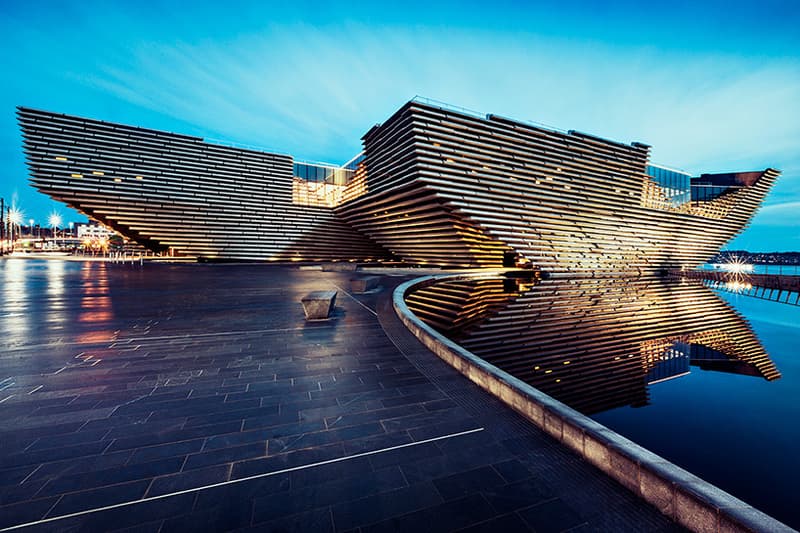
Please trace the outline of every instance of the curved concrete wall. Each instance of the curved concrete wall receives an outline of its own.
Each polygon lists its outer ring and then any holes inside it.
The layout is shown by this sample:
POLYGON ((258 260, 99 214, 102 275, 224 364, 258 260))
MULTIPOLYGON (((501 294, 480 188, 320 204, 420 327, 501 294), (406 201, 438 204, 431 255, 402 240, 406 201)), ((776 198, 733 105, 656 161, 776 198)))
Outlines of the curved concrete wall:
POLYGON ((478 357, 443 336, 425 324, 411 312, 405 303, 404 296, 412 289, 447 280, 489 278, 498 276, 498 270, 467 274, 430 276, 409 281, 396 288, 393 297, 394 308, 405 325, 432 351, 475 383, 495 396, 633 492, 685 527, 700 532, 790 532, 794 530, 733 496, 662 458, 478 357))

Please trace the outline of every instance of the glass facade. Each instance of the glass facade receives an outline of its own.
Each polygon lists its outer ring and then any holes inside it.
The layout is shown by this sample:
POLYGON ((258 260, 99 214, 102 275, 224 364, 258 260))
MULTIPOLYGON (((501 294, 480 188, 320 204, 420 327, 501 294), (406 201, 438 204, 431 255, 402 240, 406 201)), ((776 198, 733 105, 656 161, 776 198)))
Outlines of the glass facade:
POLYGON ((361 154, 341 167, 313 163, 297 162, 293 163, 293 203, 301 205, 328 207, 334 207, 340 204, 352 195, 349 187, 353 182, 357 171, 365 156, 361 154))
POLYGON ((646 169, 647 174, 659 185, 663 192, 666 199, 675 207, 685 204, 694 199, 693 196, 693 189, 691 185, 691 181, 692 177, 688 174, 674 170, 658 166, 648 165, 646 169))
POLYGON ((691 200, 694 202, 704 202, 713 200, 720 197, 728 191, 737 190, 739 187, 713 185, 701 183, 693 183, 691 190, 691 200))

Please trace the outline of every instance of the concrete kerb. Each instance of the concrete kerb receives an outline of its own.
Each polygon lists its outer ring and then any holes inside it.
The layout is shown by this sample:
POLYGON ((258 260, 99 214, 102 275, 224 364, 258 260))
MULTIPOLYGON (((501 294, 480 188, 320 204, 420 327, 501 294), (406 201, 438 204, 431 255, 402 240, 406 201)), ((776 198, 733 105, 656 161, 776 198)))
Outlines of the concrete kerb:
POLYGON ((400 319, 425 346, 475 383, 495 396, 634 493, 683 526, 697 532, 791 532, 795 530, 620 435, 471 353, 434 330, 414 315, 405 303, 405 296, 408 291, 444 281, 467 280, 496 277, 505 271, 492 270, 427 276, 405 282, 396 288, 393 295, 393 306, 400 319))

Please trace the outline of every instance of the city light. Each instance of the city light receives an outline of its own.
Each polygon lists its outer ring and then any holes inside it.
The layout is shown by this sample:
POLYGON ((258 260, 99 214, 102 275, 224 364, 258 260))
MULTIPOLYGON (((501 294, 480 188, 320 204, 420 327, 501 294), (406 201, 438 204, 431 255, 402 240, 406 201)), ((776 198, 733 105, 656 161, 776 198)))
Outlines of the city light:
POLYGON ((49 215, 48 222, 48 224, 55 229, 56 229, 61 226, 62 220, 61 215, 56 212, 54 212, 49 215))
POLYGON ((8 211, 8 218, 10 223, 16 225, 21 225, 23 218, 23 212, 19 208, 15 207, 11 207, 8 211))
POLYGON ((741 274, 752 273, 754 270, 754 266, 751 264, 745 262, 743 258, 735 256, 732 256, 729 261, 720 265, 721 270, 735 274, 741 274))

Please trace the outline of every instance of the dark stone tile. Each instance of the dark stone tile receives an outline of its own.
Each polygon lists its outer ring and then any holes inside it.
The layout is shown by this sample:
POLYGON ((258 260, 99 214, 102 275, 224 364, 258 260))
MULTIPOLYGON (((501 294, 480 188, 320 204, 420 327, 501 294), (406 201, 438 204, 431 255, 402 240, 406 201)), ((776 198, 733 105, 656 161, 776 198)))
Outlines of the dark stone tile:
POLYGON ((340 442, 331 445, 294 451, 261 459, 254 459, 235 463, 233 467, 232 478, 236 479, 270 472, 276 472, 301 466, 305 466, 340 458, 344 457, 344 449, 340 442))
POLYGON ((135 501, 143 496, 149 484, 149 480, 143 480, 107 486, 66 494, 61 498, 53 509, 48 513, 49 517, 59 516, 86 510, 99 508, 124 502, 135 501))
POLYGON ((353 500, 405 486, 406 482, 398 468, 390 468, 379 471, 362 473, 358 475, 301 488, 256 499, 255 501, 253 518, 255 523, 263 522, 309 510, 329 506, 335 503, 353 500))
POLYGON ((401 516, 388 519, 369 526, 362 527, 361 531, 365 533, 392 531, 450 531, 462 528, 485 521, 493 517, 495 513, 491 506, 478 494, 429 507, 419 511, 401 516))
POLYGON ((298 413, 294 413, 280 414, 272 414, 264 416, 258 416, 245 419, 243 423, 242 428, 246 430, 271 427, 291 424, 300 422, 298 413))
POLYGON ((28 500, 33 499, 38 492, 45 484, 47 480, 29 480, 22 484, 15 484, 0 488, 0 506, 8 505, 28 500))
POLYGON ((421 459, 425 459, 441 455, 441 451, 436 447, 435 443, 423 443, 425 444, 413 445, 384 452, 369 456, 371 464, 375 470, 393 465, 404 465, 421 459))
POLYGON ((488 520, 461 530, 460 533, 494 533, 498 532, 507 533, 526 533, 534 531, 516 514, 512 513, 488 520))
POLYGON ((77 400, 66 405, 62 405, 43 407, 34 409, 28 416, 33 417, 45 416, 49 415, 65 413, 72 413, 80 411, 91 411, 97 406, 98 400, 93 400, 85 401, 77 400))
POLYGON ((217 404, 224 403, 224 396, 208 396, 208 397, 189 399, 178 399, 180 400, 155 398, 163 401, 152 401, 144 403, 132 403, 118 407, 115 413, 122 415, 129 415, 134 413, 149 412, 168 412, 177 415, 200 414, 217 404))
POLYGON ((0 487, 19 484, 31 474, 39 465, 27 465, 20 467, 12 468, 0 470, 0 487))
POLYGON ((119 529, 114 529, 115 533, 158 533, 163 530, 164 519, 154 521, 132 526, 119 529))
MULTIPOLYGON (((112 427, 106 438, 109 439, 124 439, 136 437, 149 434, 180 430, 185 423, 185 417, 174 418, 167 420, 150 421, 147 419, 140 421, 136 421, 136 416, 144 416, 142 415, 134 416, 120 416, 118 420, 134 420, 134 422, 125 424, 119 424, 112 427)), ((118 417, 110 417, 110 422, 118 417)))
POLYGON ((355 458, 321 465, 310 468, 306 468, 293 471, 289 473, 292 489, 297 489, 327 483, 331 481, 351 477, 369 474, 373 471, 367 457, 357 457, 355 458))
POLYGON ((256 405, 247 409, 218 410, 218 412, 196 416, 192 416, 187 419, 184 427, 200 426, 219 423, 229 421, 242 421, 248 418, 273 415, 277 414, 277 407, 272 406, 268 407, 263 407, 259 406, 260 400, 254 400, 253 402, 248 401, 248 403, 255 403, 256 405))
POLYGON ((108 430, 103 429, 91 431, 81 431, 72 433, 53 436, 42 437, 28 447, 26 451, 33 451, 49 449, 91 442, 101 441, 108 432, 108 430))
POLYGON ((497 472, 489 466, 485 466, 480 468, 436 479, 433 482, 439 492, 445 500, 450 500, 460 498, 467 495, 485 490, 490 490, 506 483, 497 472))
POLYGON ((348 502, 335 505, 332 510, 334 523, 337 531, 351 529, 385 520, 390 517, 398 516, 420 510, 443 502, 436 489, 431 483, 427 482, 381 493, 348 502))
POLYGON ((139 435, 132 437, 115 439, 109 448, 111 450, 119 450, 143 447, 151 445, 175 442, 214 435, 239 432, 242 422, 234 421, 223 423, 197 427, 139 435))
POLYGON ((183 470, 189 470, 217 464, 227 463, 266 456, 267 454, 267 443, 263 441, 225 448, 216 449, 211 451, 193 454, 188 456, 184 465, 183 470))
POLYGON ((316 509, 299 513, 260 523, 254 530, 263 531, 268 531, 272 533, 299 533, 304 532, 325 533, 332 533, 334 530, 330 509, 326 507, 321 509, 316 509))
POLYGON ((147 479, 179 471, 183 463, 183 457, 177 457, 97 471, 84 473, 63 475, 52 480, 40 491, 40 495, 50 495, 115 484, 134 480, 147 479))
POLYGON ((397 432, 393 433, 385 433, 369 437, 343 442, 347 456, 362 453, 376 451, 412 443, 413 441, 409 435, 405 432, 397 432))
POLYGON ((328 427, 342 427, 350 425, 358 425, 366 423, 392 419, 411 415, 424 412, 423 408, 418 405, 409 405, 375 410, 362 413, 331 417, 326 418, 326 423, 328 427))
POLYGON ((91 442, 78 445, 64 446, 59 448, 26 452, 21 452, 0 457, 0 468, 4 468, 41 463, 56 460, 77 458, 100 453, 108 446, 108 442, 91 442))
POLYGON ((383 406, 379 400, 367 400, 347 403, 347 405, 340 405, 337 399, 331 398, 330 400, 334 401, 333 405, 326 407, 322 407, 299 410, 299 418, 302 420, 323 420, 332 416, 337 416, 364 412, 382 408, 383 406))
POLYGON ((37 470, 30 476, 29 480, 35 480, 48 479, 59 476, 71 474, 76 474, 113 468, 125 465, 133 453, 128 450, 118 452, 115 452, 64 460, 41 464, 37 470))
POLYGON ((533 477, 525 480, 510 484, 496 487, 483 491, 485 498, 499 514, 504 514, 510 512, 551 499, 554 495, 552 489, 533 477))
POLYGON ((249 501, 255 498, 288 491, 291 485, 289 473, 270 475, 247 480, 240 480, 217 487, 198 491, 195 509, 203 510, 224 504, 229 501, 249 501))
MULTIPOLYGON (((91 420, 87 422, 80 428, 80 432, 87 431, 95 431, 103 429, 110 430, 123 426, 134 427, 145 423, 149 416, 149 413, 140 413, 128 416, 119 416, 113 415, 108 418, 91 420)), ((113 438, 120 436, 113 433, 109 433, 108 437, 113 438)), ((126 432, 124 435, 130 434, 126 432)))
POLYGON ((343 428, 302 434, 284 438, 269 439, 269 453, 272 455, 286 452, 287 451, 352 440, 381 435, 385 434, 381 424, 377 423, 369 423, 361 425, 345 427, 343 428))
POLYGON ((183 456, 200 451, 204 445, 204 439, 201 438, 171 443, 140 448, 133 451, 132 456, 129 461, 130 464, 142 463, 160 459, 178 456, 183 456))
POLYGON ((180 472, 175 474, 157 477, 153 480, 147 492, 147 497, 161 495, 205 486, 228 481, 231 467, 229 464, 225 464, 204 468, 180 472))
POLYGON ((537 533, 561 532, 581 524, 585 521, 580 514, 571 508, 559 499, 554 499, 517 512, 537 533))
POLYGON ((511 483, 531 477, 531 473, 523 463, 516 459, 509 460, 497 463, 493 463, 492 466, 503 478, 506 482, 511 483))
MULTIPOLYGON (((191 509, 195 498, 195 494, 189 493, 153 500, 146 501, 98 512, 91 513, 74 519, 68 519, 58 522, 59 529, 71 531, 75 530, 89 532, 108 531, 135 527, 176 516, 185 514, 186 510, 191 509)), ((52 527, 43 531, 52 531, 52 527)))
POLYGON ((441 399, 422 403, 423 407, 428 411, 436 411, 452 409, 459 408, 458 404, 452 400, 448 399, 441 399))
POLYGON ((55 504, 58 498, 56 497, 30 500, 15 504, 0 506, 0 528, 4 528, 35 521, 43 518, 50 508, 55 504))
POLYGON ((185 532, 190 533, 202 531, 228 531, 250 526, 252 501, 244 502, 225 502, 225 504, 211 509, 198 511, 166 520, 163 526, 163 531, 174 532, 185 532))

